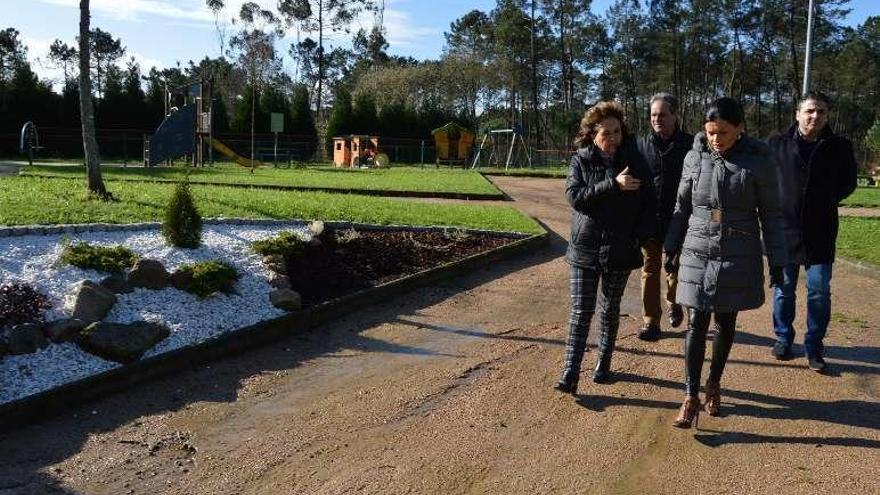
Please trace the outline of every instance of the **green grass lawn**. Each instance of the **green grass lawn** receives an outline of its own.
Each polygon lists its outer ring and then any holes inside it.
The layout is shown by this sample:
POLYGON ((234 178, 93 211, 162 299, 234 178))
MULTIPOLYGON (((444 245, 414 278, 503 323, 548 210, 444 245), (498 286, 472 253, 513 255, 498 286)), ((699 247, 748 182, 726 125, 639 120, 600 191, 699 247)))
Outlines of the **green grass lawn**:
POLYGON ((878 246, 880 242, 880 218, 852 217, 840 217, 840 229, 837 242, 837 251, 839 255, 849 258, 868 262, 880 266, 880 250, 878 246))
MULTIPOLYGON (((299 189, 330 189, 362 191, 388 191, 430 194, 488 195, 502 199, 504 194, 475 171, 408 167, 398 167, 387 169, 337 169, 329 167, 318 167, 283 169, 265 167, 256 169, 251 174, 251 169, 235 165, 222 164, 204 168, 176 167, 157 167, 153 168, 133 167, 102 167, 102 174, 107 181, 133 180, 138 181, 179 181, 188 176, 192 184, 225 184, 280 187, 299 189)), ((84 167, 75 165, 37 165, 21 169, 21 175, 30 175, 75 178, 83 178, 85 174, 84 167)))
MULTIPOLYGON (((196 185, 192 188, 200 213, 205 217, 222 217, 337 220, 379 224, 450 226, 455 227, 536 233, 544 232, 538 224, 512 207, 474 204, 453 204, 323 192, 270 190, 266 189, 196 185)), ((174 185, 161 183, 110 182, 108 188, 117 200, 106 202, 88 198, 83 179, 46 179, 34 177, 0 177, 0 225, 54 224, 103 222, 120 223, 162 220, 164 206, 170 196, 174 185)))
POLYGON ((880 208, 880 188, 876 187, 858 187, 853 193, 841 203, 841 206, 852 207, 861 207, 880 208))

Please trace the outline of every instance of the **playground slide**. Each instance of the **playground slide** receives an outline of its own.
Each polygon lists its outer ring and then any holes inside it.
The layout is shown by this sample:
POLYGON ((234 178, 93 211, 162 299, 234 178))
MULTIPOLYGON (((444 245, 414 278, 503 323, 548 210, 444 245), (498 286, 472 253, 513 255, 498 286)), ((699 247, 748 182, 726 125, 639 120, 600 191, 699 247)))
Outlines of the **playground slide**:
MULTIPOLYGON (((212 147, 220 153, 239 165, 246 167, 251 167, 251 160, 235 153, 234 151, 217 139, 211 138, 210 140, 212 147)), ((259 167, 265 166, 267 165, 258 160, 254 160, 254 166, 259 167)))

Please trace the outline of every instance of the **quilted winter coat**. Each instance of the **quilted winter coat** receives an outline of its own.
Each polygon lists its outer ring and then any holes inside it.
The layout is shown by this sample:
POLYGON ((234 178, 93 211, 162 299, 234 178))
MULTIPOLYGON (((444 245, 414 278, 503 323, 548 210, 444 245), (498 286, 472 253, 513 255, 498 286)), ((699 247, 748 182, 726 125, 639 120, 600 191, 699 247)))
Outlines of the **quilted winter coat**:
POLYGON ((651 181, 651 172, 632 139, 626 139, 610 162, 603 161, 597 148, 592 144, 580 149, 572 158, 566 184, 566 197, 572 208, 571 237, 565 259, 573 266, 606 271, 631 270, 641 267, 643 263, 640 245, 656 232, 656 198, 651 181), (628 166, 633 176, 641 180, 642 186, 638 191, 621 191, 615 179, 618 174, 628 166))
POLYGON ((777 186, 776 163, 767 144, 745 136, 723 155, 711 151, 703 132, 695 136, 692 150, 686 155, 675 208, 664 246, 667 253, 680 253, 676 300, 679 304, 704 311, 727 312, 757 308, 763 304, 765 295, 762 252, 766 252, 769 266, 785 266, 787 260, 777 186))

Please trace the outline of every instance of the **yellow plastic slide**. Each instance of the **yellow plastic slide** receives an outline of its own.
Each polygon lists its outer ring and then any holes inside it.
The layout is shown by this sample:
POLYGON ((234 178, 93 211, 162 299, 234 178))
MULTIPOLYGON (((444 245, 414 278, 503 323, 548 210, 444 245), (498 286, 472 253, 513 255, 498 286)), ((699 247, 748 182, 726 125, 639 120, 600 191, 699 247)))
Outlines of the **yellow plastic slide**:
MULTIPOLYGON (((211 138, 210 141, 213 148, 223 155, 242 166, 250 168, 251 166, 251 160, 235 153, 234 151, 217 139, 211 138)), ((266 164, 258 160, 254 160, 254 166, 259 167, 266 166, 266 164)))

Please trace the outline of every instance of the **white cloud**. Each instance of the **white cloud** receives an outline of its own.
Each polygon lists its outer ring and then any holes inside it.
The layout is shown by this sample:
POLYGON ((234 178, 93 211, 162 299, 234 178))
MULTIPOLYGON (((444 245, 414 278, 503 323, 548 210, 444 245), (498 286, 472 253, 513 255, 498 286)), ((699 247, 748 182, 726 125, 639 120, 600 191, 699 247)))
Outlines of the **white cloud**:
MULTIPOLYGON (((141 16, 145 14, 178 19, 184 19, 208 22, 213 22, 213 15, 203 2, 195 0, 180 1, 160 0, 92 0, 90 7, 92 15, 101 14, 118 20, 137 21, 143 20, 141 16)), ((78 8, 79 0, 40 0, 46 3, 57 5, 78 8)))

